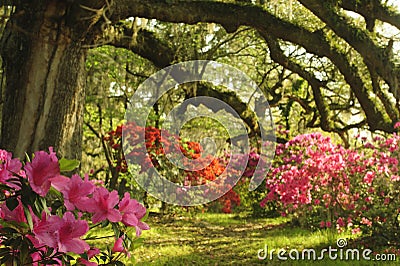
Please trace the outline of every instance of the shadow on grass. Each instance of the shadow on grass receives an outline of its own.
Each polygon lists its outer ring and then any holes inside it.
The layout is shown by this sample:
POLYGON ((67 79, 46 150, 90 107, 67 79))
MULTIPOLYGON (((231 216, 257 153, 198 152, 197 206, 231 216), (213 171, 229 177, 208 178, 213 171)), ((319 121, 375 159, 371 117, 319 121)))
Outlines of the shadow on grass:
MULTIPOLYGON (((270 219, 256 219, 223 214, 199 214, 198 216, 192 217, 179 216, 173 217, 150 217, 148 221, 152 229, 144 233, 144 246, 137 249, 132 254, 136 259, 137 265, 267 265, 307 265, 311 264, 324 265, 373 265, 365 261, 335 261, 327 259, 322 261, 295 261, 291 260, 285 261, 279 261, 275 251, 274 260, 260 260, 256 254, 267 245, 269 250, 274 249, 278 250, 282 248, 288 251, 294 248, 300 250, 307 248, 314 248, 318 251, 330 245, 334 246, 335 241, 332 237, 321 231, 314 232, 290 226, 285 219, 280 218, 270 219)), ((388 263, 381 265, 397 265, 388 263)))

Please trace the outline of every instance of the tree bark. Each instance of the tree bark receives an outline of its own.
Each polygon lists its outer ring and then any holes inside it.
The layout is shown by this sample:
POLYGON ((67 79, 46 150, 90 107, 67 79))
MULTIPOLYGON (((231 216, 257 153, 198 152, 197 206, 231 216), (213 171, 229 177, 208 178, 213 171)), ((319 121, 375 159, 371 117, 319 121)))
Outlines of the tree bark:
POLYGON ((85 74, 85 51, 82 47, 81 37, 83 32, 71 27, 68 22, 70 8, 67 1, 28 1, 29 3, 19 5, 7 24, 1 40, 1 53, 6 74, 5 99, 2 113, 1 148, 9 150, 17 157, 23 158, 26 152, 29 156, 35 151, 41 149, 47 150, 49 146, 53 146, 58 155, 69 158, 81 159, 81 151, 85 74))

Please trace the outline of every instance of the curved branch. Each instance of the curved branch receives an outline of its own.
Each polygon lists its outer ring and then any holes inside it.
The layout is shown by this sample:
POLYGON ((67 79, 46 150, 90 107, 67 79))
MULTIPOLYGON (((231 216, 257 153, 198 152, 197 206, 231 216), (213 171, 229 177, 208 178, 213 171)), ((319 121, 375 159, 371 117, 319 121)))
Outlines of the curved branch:
MULTIPOLYGON (((127 28, 123 28, 124 36, 115 39, 109 44, 116 47, 128 49, 142 57, 147 59, 153 63, 157 68, 162 68, 173 63, 174 57, 174 50, 155 36, 154 34, 148 31, 144 30, 139 31, 135 42, 132 41, 132 31, 127 28)), ((235 110, 247 125, 250 132, 250 137, 260 133, 257 119, 248 107, 234 92, 215 88, 207 84, 198 84, 196 91, 196 95, 186 95, 186 97, 204 96, 208 96, 220 99, 224 99, 225 102, 235 110)), ((219 111, 213 109, 214 112, 219 111)), ((183 108, 186 108, 183 103, 183 108)))
MULTIPOLYGON (((162 0, 150 0, 146 1, 136 0, 120 0, 111 7, 113 15, 111 19, 114 21, 131 16, 151 18, 169 22, 193 24, 200 22, 211 22, 220 24, 229 32, 233 32, 240 26, 250 26, 257 30, 264 39, 270 36, 297 44, 303 47, 309 52, 319 56, 329 58, 338 68, 346 80, 353 90, 365 113, 371 130, 375 130, 379 129, 389 132, 393 132, 392 121, 386 121, 382 113, 375 108, 375 103, 370 99, 368 91, 358 73, 356 66, 350 64, 345 55, 334 49, 326 39, 323 32, 319 31, 312 32, 299 26, 292 24, 274 16, 260 7, 248 5, 244 6, 235 4, 209 1, 171 1, 168 3, 162 0)), ((385 71, 393 71, 390 64, 385 64, 385 71)), ((380 66, 384 62, 377 62, 380 66)), ((375 50, 379 48, 373 47, 375 50)))
POLYGON ((130 29, 123 27, 121 36, 116 36, 109 44, 119 48, 124 48, 131 51, 148 60, 152 62, 155 66, 159 68, 163 68, 173 63, 174 59, 174 51, 164 42, 156 37, 153 33, 143 29, 139 30, 139 31, 135 40, 132 40, 133 33, 132 29, 130 29))
POLYGON ((400 30, 400 14, 391 10, 387 7, 384 7, 379 0, 346 0, 344 1, 338 1, 339 5, 344 9, 358 13, 364 17, 367 25, 368 30, 372 31, 374 25, 374 21, 377 19, 383 22, 388 23, 396 27, 400 30))
POLYGON ((397 77, 400 73, 391 60, 389 56, 391 51, 386 51, 386 49, 376 46, 367 34, 363 30, 358 29, 346 22, 345 18, 335 13, 332 2, 328 3, 317 0, 299 0, 304 6, 316 15, 319 19, 325 23, 339 36, 352 46, 363 58, 365 62, 373 66, 375 71, 387 82, 393 95, 399 100, 400 98, 400 92, 398 87, 399 81, 397 77))
POLYGON ((279 45, 277 40, 271 37, 266 36, 265 38, 269 47, 270 51, 271 58, 276 62, 280 64, 286 68, 298 74, 303 78, 308 81, 312 89, 317 108, 320 114, 321 122, 321 128, 326 131, 331 131, 332 129, 329 120, 329 108, 325 105, 321 91, 321 87, 325 87, 325 83, 317 79, 311 74, 302 68, 302 67, 285 56, 279 45))

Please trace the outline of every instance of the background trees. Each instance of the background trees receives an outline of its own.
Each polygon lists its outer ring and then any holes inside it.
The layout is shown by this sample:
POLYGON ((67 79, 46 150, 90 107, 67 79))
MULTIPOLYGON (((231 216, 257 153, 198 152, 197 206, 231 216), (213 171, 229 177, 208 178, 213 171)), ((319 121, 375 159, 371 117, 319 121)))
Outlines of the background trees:
MULTIPOLYGON (((194 59, 207 59, 227 62, 243 70, 256 80, 268 98, 278 122, 299 133, 310 127, 336 133, 346 142, 348 129, 362 127, 375 131, 393 132, 393 124, 399 120, 399 99, 398 32, 400 24, 399 12, 392 2, 375 0, 347 1, 319 1, 315 0, 287 1, 166 1, 159 0, 141 1, 132 0, 116 1, 65 1, 38 0, 29 2, 15 1, 2 1, 5 25, 1 45, 4 83, 1 146, 19 155, 52 145, 60 155, 80 159, 85 94, 87 103, 86 110, 96 110, 97 115, 87 113, 87 126, 98 132, 105 129, 105 115, 119 120, 106 108, 120 101, 121 112, 130 94, 141 81, 157 69, 179 61, 194 59), (116 50, 111 47, 123 48, 131 52, 116 50)), ((192 89, 186 88, 173 99, 178 102, 191 95, 192 89)), ((228 98, 214 88, 205 87, 204 94, 214 90, 217 97, 228 98)))

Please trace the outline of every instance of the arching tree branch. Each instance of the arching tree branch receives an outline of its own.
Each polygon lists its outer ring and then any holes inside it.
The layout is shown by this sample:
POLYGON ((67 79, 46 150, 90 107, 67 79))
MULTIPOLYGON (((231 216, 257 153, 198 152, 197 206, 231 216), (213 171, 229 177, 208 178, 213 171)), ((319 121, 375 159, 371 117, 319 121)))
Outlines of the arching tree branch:
POLYGON ((390 24, 396 27, 400 30, 400 14, 395 12, 389 8, 382 5, 379 0, 347 0, 343 1, 338 1, 338 4, 344 9, 358 13, 364 17, 367 25, 367 30, 372 31, 375 24, 375 20, 379 20, 390 24))
POLYGON ((388 84, 393 95, 400 101, 400 92, 398 86, 399 82, 398 77, 400 74, 400 70, 395 67, 388 55, 390 54, 383 48, 377 46, 365 32, 357 28, 346 22, 345 18, 336 13, 335 12, 332 2, 325 3, 318 0, 299 0, 304 6, 310 10, 320 19, 324 22, 339 36, 357 50, 366 62, 368 64, 374 67, 374 71, 380 75, 388 84))
MULTIPOLYGON (((112 20, 117 20, 132 16, 151 18, 169 22, 193 24, 200 22, 211 22, 221 24, 228 32, 232 32, 241 26, 249 26, 257 30, 264 39, 269 36, 303 46, 310 53, 329 58, 342 74, 356 96, 366 116, 371 130, 381 130, 392 132, 395 121, 388 121, 376 107, 376 103, 370 99, 371 90, 367 89, 358 72, 357 67, 349 63, 347 57, 336 49, 332 47, 322 31, 311 31, 276 17, 260 7, 252 5, 240 5, 228 3, 208 1, 174 1, 168 3, 161 0, 140 1, 136 0, 123 0, 112 6, 112 20)), ((367 38, 365 43, 358 39, 349 43, 364 56, 364 60, 373 62, 377 72, 394 88, 395 83, 394 74, 396 68, 391 64, 381 48, 377 47, 367 38), (362 45, 368 45, 372 49, 365 49, 362 45)), ((347 27, 342 34, 352 36, 352 27, 347 27)), ((339 25, 333 25, 332 29, 348 26, 339 21, 339 25)), ((314 12, 316 7, 327 9, 319 4, 309 8, 314 12)), ((329 10, 324 10, 323 14, 332 15, 329 10)), ((314 1, 308 0, 303 0, 308 3, 314 1)))

